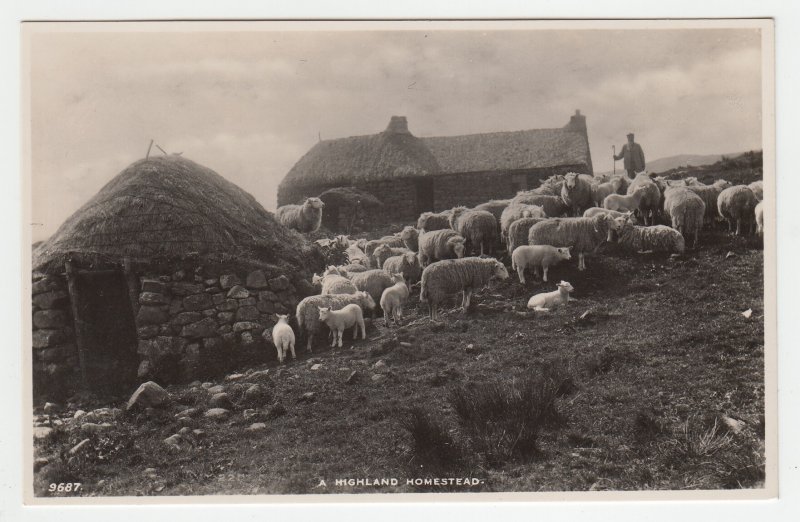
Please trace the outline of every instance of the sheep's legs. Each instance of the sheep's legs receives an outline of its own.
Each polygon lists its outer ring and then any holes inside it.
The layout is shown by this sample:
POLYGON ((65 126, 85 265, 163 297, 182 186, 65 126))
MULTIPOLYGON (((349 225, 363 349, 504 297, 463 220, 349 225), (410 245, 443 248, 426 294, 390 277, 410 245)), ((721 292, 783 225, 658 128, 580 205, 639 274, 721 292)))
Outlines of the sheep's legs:
MULTIPOLYGON (((294 341, 290 341, 289 346, 291 352, 292 358, 292 359, 296 360, 295 347, 295 343, 294 341)), ((284 352, 284 356, 286 355, 284 352)))
POLYGON ((737 236, 741 235, 741 220, 737 219, 736 222, 736 230, 735 235, 737 236))
MULTIPOLYGON (((358 326, 360 326, 362 333, 362 340, 366 339, 365 323, 364 322, 363 317, 360 317, 358 321, 358 326)), ((354 334, 354 339, 357 335, 357 329, 355 329, 354 334)))
MULTIPOLYGON (((549 267, 547 266, 543 266, 543 281, 545 282, 549 281, 548 280, 547 276, 549 267)), ((538 270, 537 268, 536 274, 538 277, 538 270)))
POLYGON ((526 284, 525 278, 524 275, 524 269, 522 266, 518 266, 520 267, 517 267, 517 271, 519 278, 521 284, 526 284))
POLYGON ((312 347, 313 334, 311 333, 308 334, 307 343, 307 351, 308 353, 312 353, 312 350, 311 345, 312 347))
POLYGON ((579 256, 579 262, 578 269, 581 271, 585 270, 584 254, 583 253, 579 253, 578 258, 579 256))
POLYGON ((472 289, 465 289, 463 292, 462 308, 465 313, 466 313, 470 305, 470 300, 472 292, 472 289))

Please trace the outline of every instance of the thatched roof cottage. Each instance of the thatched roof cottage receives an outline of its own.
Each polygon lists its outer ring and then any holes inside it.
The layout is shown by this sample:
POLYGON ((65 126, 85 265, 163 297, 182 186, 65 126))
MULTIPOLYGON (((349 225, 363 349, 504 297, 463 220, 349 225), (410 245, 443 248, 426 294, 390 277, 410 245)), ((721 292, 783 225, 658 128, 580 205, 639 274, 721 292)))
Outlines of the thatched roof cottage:
POLYGON ((318 252, 299 234, 285 228, 248 193, 211 170, 179 156, 166 156, 137 161, 118 174, 59 228, 55 234, 34 249, 32 263, 34 386, 38 396, 48 396, 83 389, 104 393, 129 393, 138 379, 153 379, 166 383, 199 377, 235 360, 248 347, 267 355, 260 333, 274 323, 273 313, 288 313, 309 290, 304 280, 323 265, 318 252))
POLYGON ((577 110, 565 127, 455 136, 418 138, 411 134, 405 117, 393 116, 386 130, 377 134, 320 141, 294 165, 279 186, 278 205, 297 203, 309 196, 316 196, 332 187, 352 186, 370 193, 384 203, 377 217, 387 221, 411 221, 423 211, 440 211, 458 205, 472 206, 491 199, 512 197, 517 191, 534 188, 549 175, 571 172, 592 174, 592 167, 585 116, 577 110))

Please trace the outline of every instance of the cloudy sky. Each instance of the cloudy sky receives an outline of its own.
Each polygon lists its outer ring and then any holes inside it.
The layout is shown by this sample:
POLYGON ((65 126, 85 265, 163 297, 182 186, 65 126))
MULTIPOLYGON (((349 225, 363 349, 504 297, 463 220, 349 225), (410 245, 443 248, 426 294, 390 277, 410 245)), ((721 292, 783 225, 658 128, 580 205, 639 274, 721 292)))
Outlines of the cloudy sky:
POLYGON ((628 131, 634 131, 649 160, 680 153, 713 154, 761 148, 761 50, 758 29, 650 30, 381 31, 115 32, 34 32, 30 40, 33 241, 49 237, 64 220, 128 164, 144 156, 151 138, 162 147, 208 166, 254 195, 267 209, 275 209, 277 184, 293 165, 317 140, 381 132, 392 115, 407 115, 411 132, 422 137, 563 126, 577 108, 586 114, 595 171, 611 170, 611 145, 621 146, 628 131))

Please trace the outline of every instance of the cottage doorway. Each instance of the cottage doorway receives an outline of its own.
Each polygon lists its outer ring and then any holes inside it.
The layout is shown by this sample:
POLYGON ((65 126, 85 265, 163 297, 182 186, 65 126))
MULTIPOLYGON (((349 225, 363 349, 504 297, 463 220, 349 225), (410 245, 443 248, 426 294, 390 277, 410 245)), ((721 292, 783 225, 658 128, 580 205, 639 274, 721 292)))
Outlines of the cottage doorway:
POLYGON ((71 296, 75 301, 77 314, 76 322, 80 321, 79 330, 81 350, 83 353, 82 368, 88 390, 103 395, 116 395, 130 392, 130 387, 135 384, 138 363, 137 350, 137 334, 132 307, 128 294, 128 288, 122 270, 105 270, 103 271, 77 271, 75 279, 75 295, 71 296))
POLYGON ((415 210, 416 214, 420 214, 423 212, 434 211, 434 186, 433 179, 429 178, 420 178, 415 181, 415 210))

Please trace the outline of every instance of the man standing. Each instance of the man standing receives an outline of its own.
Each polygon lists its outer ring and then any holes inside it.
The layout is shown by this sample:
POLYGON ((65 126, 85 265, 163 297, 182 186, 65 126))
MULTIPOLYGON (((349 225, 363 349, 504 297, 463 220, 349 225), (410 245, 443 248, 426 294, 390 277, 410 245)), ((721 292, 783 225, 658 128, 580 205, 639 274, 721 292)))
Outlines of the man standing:
POLYGON ((624 159, 624 167, 628 174, 628 177, 634 178, 637 172, 645 171, 645 160, 642 148, 639 144, 634 142, 634 134, 630 132, 627 136, 628 142, 622 147, 621 151, 618 155, 614 155, 614 160, 624 159))

